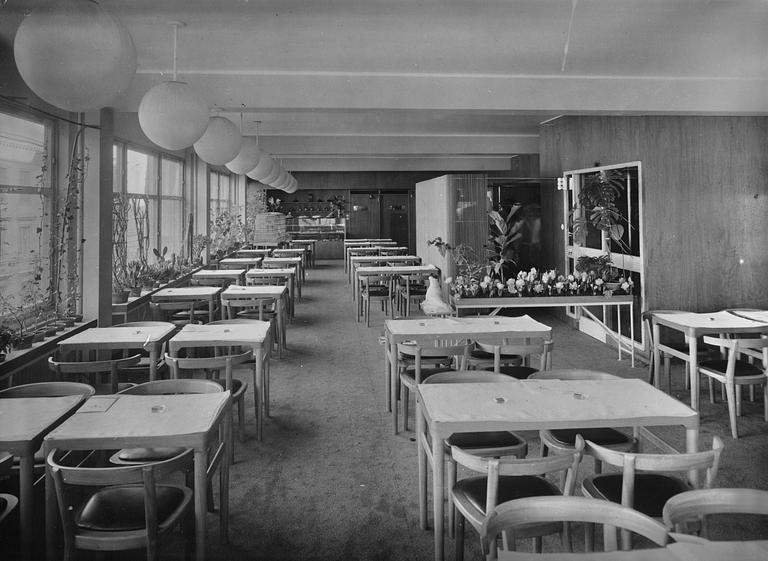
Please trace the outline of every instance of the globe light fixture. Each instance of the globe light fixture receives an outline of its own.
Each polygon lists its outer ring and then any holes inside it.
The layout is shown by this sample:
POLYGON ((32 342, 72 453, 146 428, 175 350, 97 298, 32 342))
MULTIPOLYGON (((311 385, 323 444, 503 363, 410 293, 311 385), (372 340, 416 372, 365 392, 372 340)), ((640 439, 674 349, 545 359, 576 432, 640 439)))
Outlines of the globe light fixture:
POLYGON ((268 175, 261 180, 261 183, 268 185, 272 185, 272 184, 278 177, 283 170, 281 165, 277 162, 275 162, 272 170, 269 175, 268 175))
POLYGON ((173 66, 173 80, 158 84, 145 93, 139 105, 138 118, 142 131, 152 142, 165 149, 176 150, 187 148, 200 139, 206 130, 209 119, 209 109, 205 100, 186 83, 177 80, 176 60, 178 26, 182 26, 182 22, 170 22, 174 29, 173 66))
POLYGON ((262 152, 258 149, 258 142, 256 138, 251 136, 242 137, 242 143, 239 151, 235 158, 226 163, 226 167, 231 171, 238 174, 245 174, 255 168, 258 164, 262 156, 262 152))
POLYGON ((260 182, 271 173, 276 163, 269 154, 262 152, 262 156, 260 159, 258 164, 251 170, 246 173, 247 177, 260 182))
POLYGON ((23 80, 34 93, 49 104, 68 111, 83 112, 108 106, 129 87, 137 66, 136 51, 130 34, 118 19, 93 0, 58 0, 43 8, 35 9, 24 18, 18 28, 14 39, 13 50, 16 65, 23 80))
POLYGON ((280 188, 279 186, 285 183, 288 179, 288 173, 282 168, 281 171, 278 175, 276 179, 269 183, 270 186, 274 188, 280 188))
POLYGON ((236 125, 226 117, 214 116, 209 119, 207 127, 202 137, 193 145, 196 152, 202 160, 212 165, 222 165, 234 159, 239 153, 242 143, 242 137, 236 125))

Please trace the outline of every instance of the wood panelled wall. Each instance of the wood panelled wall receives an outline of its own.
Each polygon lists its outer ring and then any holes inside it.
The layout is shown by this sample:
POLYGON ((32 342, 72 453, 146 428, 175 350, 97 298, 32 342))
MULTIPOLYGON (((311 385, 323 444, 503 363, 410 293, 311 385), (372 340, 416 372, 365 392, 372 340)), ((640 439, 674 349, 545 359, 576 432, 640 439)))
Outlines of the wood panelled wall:
MULTIPOLYGON (((563 171, 638 160, 642 162, 645 248, 645 291, 647 309, 665 308, 710 311, 731 307, 768 307, 768 250, 768 219, 768 117, 647 116, 643 117, 565 117, 542 127, 540 139, 541 169, 542 176, 560 176, 563 171)), ((562 193, 554 190, 542 193, 543 211, 552 225, 562 223, 562 193)), ((552 262, 563 263, 562 235, 558 227, 543 233, 545 248, 552 262)))

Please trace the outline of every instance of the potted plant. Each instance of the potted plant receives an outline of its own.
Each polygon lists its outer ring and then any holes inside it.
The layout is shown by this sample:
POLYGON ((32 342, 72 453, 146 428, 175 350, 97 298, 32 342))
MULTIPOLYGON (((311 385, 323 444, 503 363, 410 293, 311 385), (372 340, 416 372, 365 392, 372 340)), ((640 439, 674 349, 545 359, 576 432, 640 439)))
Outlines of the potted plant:
POLYGON ((497 211, 490 211, 488 215, 490 223, 487 250, 492 269, 496 276, 502 283, 515 274, 514 268, 517 264, 514 243, 522 237, 521 230, 523 226, 523 221, 514 219, 516 214, 523 205, 515 203, 506 214, 502 208, 497 211))
POLYGON ((624 176, 619 170, 611 169, 585 175, 579 193, 578 199, 571 212, 573 240, 582 245, 586 243, 588 226, 591 226, 607 234, 609 238, 621 246, 625 246, 622 240, 625 230, 624 224, 629 225, 629 221, 620 211, 616 205, 616 200, 625 189, 624 176))
POLYGON ((130 296, 137 297, 141 295, 143 275, 146 267, 140 260, 131 260, 126 265, 126 281, 130 291, 130 296))
POLYGON ((15 339, 15 332, 11 328, 4 324, 0 325, 0 362, 4 361, 7 354, 11 352, 12 345, 15 339))

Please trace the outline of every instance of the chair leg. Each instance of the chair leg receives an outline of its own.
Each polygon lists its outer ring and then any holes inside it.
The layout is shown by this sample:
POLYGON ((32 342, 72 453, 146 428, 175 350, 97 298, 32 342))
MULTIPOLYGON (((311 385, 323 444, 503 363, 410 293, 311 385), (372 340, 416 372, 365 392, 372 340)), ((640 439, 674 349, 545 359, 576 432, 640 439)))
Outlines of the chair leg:
POLYGON ((409 404, 409 389, 407 385, 401 383, 401 394, 403 418, 403 425, 404 431, 408 431, 409 404))
POLYGON ((737 417, 741 417, 742 413, 741 409, 742 409, 741 403, 742 399, 742 386, 738 384, 735 388, 736 392, 736 415, 737 417))
POLYGON ((730 384, 726 384, 726 390, 728 405, 731 428, 732 437, 737 440, 738 437, 736 419, 735 387, 730 384))
MULTIPOLYGON (((452 489, 457 480, 457 465, 453 458, 448 455, 448 467, 446 475, 446 479, 449 489, 452 489)), ((454 538, 456 534, 456 509, 453 501, 449 501, 448 510, 448 531, 449 537, 454 538)), ((448 496, 451 497, 450 490, 448 496)))
POLYGON ((708 381, 709 393, 710 403, 713 404, 715 403, 714 394, 714 390, 713 379, 710 377, 708 377, 708 381))
POLYGON ((464 547, 464 530, 465 522, 464 517, 462 513, 457 511, 456 514, 456 528, 455 541, 456 553, 455 557, 456 561, 463 561, 464 547))
POLYGON ((244 401, 244 397, 240 396, 242 397, 238 400, 237 408, 238 414, 238 420, 240 432, 239 437, 241 442, 245 442, 245 413, 244 408, 245 404, 244 401))

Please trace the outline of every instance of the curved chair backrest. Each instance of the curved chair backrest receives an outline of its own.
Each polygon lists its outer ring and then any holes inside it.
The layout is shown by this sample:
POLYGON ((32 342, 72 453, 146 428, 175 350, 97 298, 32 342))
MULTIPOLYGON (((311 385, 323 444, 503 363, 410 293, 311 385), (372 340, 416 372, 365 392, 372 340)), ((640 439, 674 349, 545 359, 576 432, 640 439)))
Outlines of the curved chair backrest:
POLYGON ((226 296, 222 295, 222 305, 226 312, 227 319, 236 319, 237 309, 241 308, 246 309, 253 309, 252 314, 258 314, 258 320, 264 321, 264 313, 271 312, 275 309, 277 301, 277 297, 262 296, 264 297, 244 296, 226 296))
POLYGON ((89 398, 95 394, 95 389, 90 385, 82 383, 61 381, 63 382, 41 382, 10 387, 4 390, 0 391, 0 398, 52 397, 59 397, 73 395, 82 395, 89 398))
POLYGON ((204 371, 224 371, 225 388, 233 392, 233 369, 237 366, 246 362, 253 357, 253 351, 250 349, 242 353, 231 355, 226 355, 202 358, 174 358, 167 354, 165 356, 165 361, 169 365, 172 379, 178 379, 183 378, 182 373, 184 370, 193 371, 203 370, 204 371))
MULTIPOLYGON (((530 524, 550 522, 581 522, 607 525, 604 530, 606 551, 615 551, 617 547, 616 533, 609 531, 609 526, 628 530, 649 539, 660 546, 666 545, 670 539, 667 530, 662 524, 639 512, 618 504, 593 498, 566 496, 539 496, 508 501, 498 506, 485 521, 481 529, 481 541, 484 553, 491 558, 496 558, 496 540, 499 535, 505 533, 514 535, 515 529, 530 524)), ((509 552, 505 554, 510 561, 515 560, 515 552, 509 552)), ((587 552, 583 555, 585 560, 593 556, 594 552, 587 552)), ((527 553, 525 559, 529 559, 531 554, 527 553)), ((541 559, 547 559, 545 553, 541 559)), ((511 544, 513 539, 507 539, 511 544)))
POLYGON ((686 522, 696 521, 703 516, 718 514, 739 514, 762 515, 768 516, 768 491, 744 488, 712 488, 708 489, 698 489, 677 494, 668 500, 663 509, 663 519, 668 529, 680 532, 684 527, 686 522))
POLYGON ((619 377, 605 372, 583 369, 557 369, 555 370, 541 371, 531 374, 528 378, 529 380, 538 379, 582 380, 600 380, 619 379, 619 377))
POLYGON ((207 324, 208 325, 213 325, 240 324, 244 324, 258 322, 262 320, 258 320, 249 318, 235 318, 229 319, 216 320, 207 324))
POLYGON ((494 370, 498 372, 501 364, 501 355, 517 355, 523 358, 529 357, 531 355, 539 355, 539 371, 548 370, 551 366, 551 354, 554 342, 551 339, 542 337, 533 337, 522 340, 509 340, 501 344, 476 341, 476 346, 480 350, 494 355, 494 370))
POLYGON ((479 370, 458 370, 460 371, 443 372, 437 373, 430 376, 421 383, 430 384, 461 383, 486 383, 509 382, 517 382, 516 378, 502 374, 479 370))
POLYGON ((132 395, 156 395, 189 394, 218 393, 224 391, 221 385, 211 380, 195 379, 174 379, 172 380, 156 380, 137 385, 122 391, 121 394, 132 395))
POLYGON ((118 372, 121 368, 137 365, 141 359, 140 353, 129 357, 117 359, 96 361, 80 361, 70 362, 56 361, 50 356, 48 362, 50 370, 58 374, 93 374, 118 372))
MULTIPOLYGON (((668 454, 652 454, 627 452, 606 448, 587 440, 587 452, 598 460, 623 469, 622 497, 621 502, 626 506, 634 506, 634 476, 636 471, 651 472, 687 472, 691 470, 706 469, 704 488, 710 488, 714 482, 719 467, 720 457, 724 446, 723 441, 717 436, 713 436, 712 450, 690 453, 668 454)), ((695 486, 693 481, 689 482, 695 486)))
POLYGON ((114 325, 112 327, 166 327, 170 325, 169 322, 159 321, 136 321, 132 322, 127 322, 114 325))

